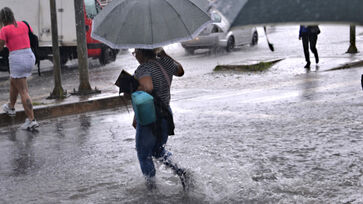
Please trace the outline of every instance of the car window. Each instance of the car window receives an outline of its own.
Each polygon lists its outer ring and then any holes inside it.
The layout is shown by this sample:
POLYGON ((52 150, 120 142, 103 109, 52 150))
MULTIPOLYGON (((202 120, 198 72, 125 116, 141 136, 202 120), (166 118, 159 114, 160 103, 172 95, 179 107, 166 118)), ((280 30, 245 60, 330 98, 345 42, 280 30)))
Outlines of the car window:
POLYGON ((222 17, 218 14, 216 12, 212 12, 211 14, 211 18, 213 22, 218 23, 222 21, 222 17))
POLYGON ((223 32, 221 28, 219 26, 215 25, 213 25, 213 27, 211 31, 211 33, 216 33, 223 32))
POLYGON ((207 26, 200 34, 201 35, 206 35, 210 34, 213 28, 213 24, 211 24, 207 26))

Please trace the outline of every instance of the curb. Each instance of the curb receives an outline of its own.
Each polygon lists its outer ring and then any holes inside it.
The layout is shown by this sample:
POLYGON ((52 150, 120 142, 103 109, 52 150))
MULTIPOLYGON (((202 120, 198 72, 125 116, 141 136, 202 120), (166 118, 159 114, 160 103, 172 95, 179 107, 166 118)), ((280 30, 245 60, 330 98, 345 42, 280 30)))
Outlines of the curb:
POLYGON ((362 67, 363 65, 363 60, 359 60, 359 61, 348 63, 342 65, 334 68, 332 68, 326 71, 333 71, 345 69, 354 68, 362 67))
MULTIPOLYGON (((105 98, 89 100, 71 103, 60 104, 60 105, 41 106, 34 108, 34 114, 37 120, 42 120, 57 117, 63 116, 83 113, 87 112, 100 110, 113 108, 123 106, 130 103, 129 97, 121 96, 113 96, 109 97, 105 97, 105 98)), ((4 113, 0 113, 0 127, 22 123, 25 121, 26 117, 24 110, 20 111, 17 111, 15 117, 11 117, 4 113)))

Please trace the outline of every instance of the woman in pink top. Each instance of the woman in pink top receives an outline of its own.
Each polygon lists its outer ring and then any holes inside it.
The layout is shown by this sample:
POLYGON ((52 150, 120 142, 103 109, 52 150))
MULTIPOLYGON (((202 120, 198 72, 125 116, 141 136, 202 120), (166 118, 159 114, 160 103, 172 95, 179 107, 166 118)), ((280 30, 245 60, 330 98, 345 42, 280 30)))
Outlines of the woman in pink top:
POLYGON ((6 44, 10 52, 9 58, 10 78, 10 103, 2 105, 4 112, 11 116, 15 116, 16 111, 14 107, 18 95, 20 95, 24 110, 27 118, 21 128, 30 130, 39 127, 39 126, 34 117, 32 102, 28 92, 27 78, 31 75, 33 67, 35 63, 35 57, 30 47, 30 43, 27 25, 23 22, 17 22, 14 17, 14 15, 10 8, 4 7, 0 12, 0 52, 6 44))

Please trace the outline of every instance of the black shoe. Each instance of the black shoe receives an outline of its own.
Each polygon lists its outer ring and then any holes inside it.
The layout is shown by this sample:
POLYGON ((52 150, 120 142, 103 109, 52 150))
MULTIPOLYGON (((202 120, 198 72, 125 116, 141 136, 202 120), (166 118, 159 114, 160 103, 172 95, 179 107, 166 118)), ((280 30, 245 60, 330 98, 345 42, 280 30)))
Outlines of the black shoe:
POLYGON ((304 67, 305 68, 310 68, 310 64, 312 63, 308 62, 307 63, 304 67))

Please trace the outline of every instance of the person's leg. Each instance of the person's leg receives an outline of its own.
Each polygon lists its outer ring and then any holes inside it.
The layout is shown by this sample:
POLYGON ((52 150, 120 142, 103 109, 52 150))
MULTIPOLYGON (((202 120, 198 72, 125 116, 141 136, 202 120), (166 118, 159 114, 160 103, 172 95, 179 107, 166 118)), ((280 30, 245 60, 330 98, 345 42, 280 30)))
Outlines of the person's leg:
POLYGON ((316 63, 320 62, 319 61, 318 52, 316 48, 317 41, 317 37, 318 38, 316 34, 311 35, 309 36, 310 48, 311 50, 314 54, 316 63))
POLYGON ((15 104, 17 100, 18 94, 19 94, 18 91, 15 86, 15 80, 12 78, 10 78, 10 92, 9 90, 10 96, 10 101, 9 106, 10 108, 14 108, 15 104))
POLYGON ((309 49, 309 36, 307 35, 303 35, 302 38, 302 40, 304 52, 305 59, 307 63, 306 67, 307 69, 307 66, 310 66, 310 62, 309 49))
POLYGON ((168 138, 168 124, 167 120, 163 119, 162 118, 161 125, 161 138, 158 140, 157 141, 153 150, 153 156, 161 162, 167 167, 172 169, 176 174, 180 176, 184 170, 178 166, 178 164, 172 160, 171 155, 172 157, 172 153, 165 149, 165 146, 167 142, 168 138))
POLYGON ((138 159, 140 164, 141 170, 144 176, 148 179, 155 176, 155 169, 154 164, 152 158, 152 152, 156 142, 156 138, 152 133, 152 131, 151 126, 142 126, 138 124, 136 128, 136 147, 138 159))
POLYGON ((14 83, 14 85, 20 95, 21 99, 25 114, 26 114, 30 122, 31 121, 34 119, 34 115, 32 103, 31 99, 28 92, 28 87, 26 78, 16 78, 18 79, 13 79, 14 83))

